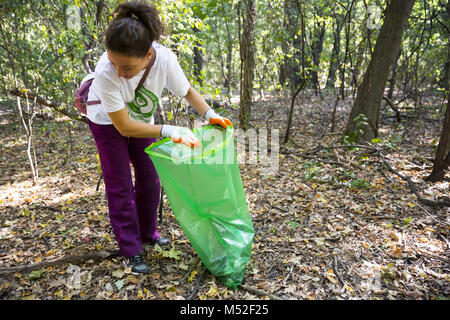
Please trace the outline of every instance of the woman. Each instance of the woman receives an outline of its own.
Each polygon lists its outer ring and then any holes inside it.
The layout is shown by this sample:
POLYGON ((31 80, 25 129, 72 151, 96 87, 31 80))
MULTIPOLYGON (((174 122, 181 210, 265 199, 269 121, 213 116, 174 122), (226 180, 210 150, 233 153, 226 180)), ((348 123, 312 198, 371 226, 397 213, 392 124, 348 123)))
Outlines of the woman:
POLYGON ((169 239, 160 237, 157 228, 157 210, 160 198, 160 182, 154 166, 144 149, 155 141, 157 137, 171 137, 173 142, 185 144, 193 148, 199 146, 199 142, 188 128, 154 124, 153 113, 165 87, 175 95, 183 98, 212 124, 218 124, 226 127, 232 124, 229 120, 218 115, 209 107, 201 96, 191 87, 178 62, 175 54, 165 47, 157 43, 163 30, 162 24, 155 6, 144 1, 130 1, 119 5, 115 10, 115 17, 109 26, 105 38, 106 50, 97 63, 88 101, 100 101, 102 103, 87 106, 87 116, 90 128, 97 146, 105 184, 111 225, 120 249, 125 267, 130 267, 134 273, 150 273, 142 255, 142 243, 165 245, 170 243, 169 239), (146 79, 135 94, 135 90, 148 66, 151 67, 146 79), (130 161, 135 169, 135 183, 133 186, 130 161))

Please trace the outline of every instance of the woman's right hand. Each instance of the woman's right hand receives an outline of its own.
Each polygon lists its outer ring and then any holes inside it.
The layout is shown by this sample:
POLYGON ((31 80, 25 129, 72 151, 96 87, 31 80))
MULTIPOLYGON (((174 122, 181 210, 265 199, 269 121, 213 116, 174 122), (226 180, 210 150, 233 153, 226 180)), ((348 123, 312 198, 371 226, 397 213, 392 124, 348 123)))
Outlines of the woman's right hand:
POLYGON ((162 125, 161 132, 161 136, 164 137, 171 137, 172 141, 175 143, 179 143, 184 144, 192 148, 200 146, 200 142, 195 136, 192 131, 187 128, 188 127, 183 127, 167 125, 162 125))

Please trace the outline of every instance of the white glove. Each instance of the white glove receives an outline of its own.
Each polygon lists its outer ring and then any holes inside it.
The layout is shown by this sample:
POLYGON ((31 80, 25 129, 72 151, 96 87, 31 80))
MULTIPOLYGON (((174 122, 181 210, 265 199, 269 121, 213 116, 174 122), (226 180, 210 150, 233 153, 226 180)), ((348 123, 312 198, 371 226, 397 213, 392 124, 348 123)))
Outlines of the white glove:
POLYGON ((232 122, 228 119, 219 115, 211 108, 209 109, 208 109, 204 116, 207 121, 208 121, 210 125, 220 125, 225 128, 227 128, 228 124, 232 126, 232 122))
POLYGON ((161 132, 161 136, 164 137, 171 137, 172 141, 175 143, 179 143, 184 144, 192 148, 200 146, 200 142, 195 136, 192 131, 185 127, 174 126, 168 125, 162 125, 161 132))

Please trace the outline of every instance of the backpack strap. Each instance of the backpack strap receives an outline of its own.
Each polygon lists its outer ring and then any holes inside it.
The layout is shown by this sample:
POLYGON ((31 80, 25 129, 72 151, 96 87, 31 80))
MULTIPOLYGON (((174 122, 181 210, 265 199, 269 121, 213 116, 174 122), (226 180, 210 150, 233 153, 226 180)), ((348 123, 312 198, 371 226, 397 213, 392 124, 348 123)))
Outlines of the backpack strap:
POLYGON ((101 104, 101 100, 94 100, 92 101, 88 101, 87 100, 86 105, 90 105, 88 106, 92 105, 101 104))
POLYGON ((135 90, 135 93, 137 93, 144 83, 148 75, 150 70, 154 63, 156 58, 156 52, 154 48, 152 48, 152 55, 150 58, 149 62, 141 79, 138 85, 135 90))

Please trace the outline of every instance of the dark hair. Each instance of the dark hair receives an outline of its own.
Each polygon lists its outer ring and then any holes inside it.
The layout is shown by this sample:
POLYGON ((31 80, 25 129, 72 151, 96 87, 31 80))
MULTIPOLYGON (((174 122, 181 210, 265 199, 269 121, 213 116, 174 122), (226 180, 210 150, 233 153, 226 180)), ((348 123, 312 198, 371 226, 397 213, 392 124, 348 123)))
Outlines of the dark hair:
POLYGON ((136 0, 134 1, 127 1, 117 6, 114 11, 115 16, 113 20, 110 24, 106 32, 104 42, 107 49, 127 56, 144 57, 148 52, 151 47, 152 42, 158 40, 163 32, 163 25, 160 19, 159 14, 154 4, 151 4, 144 0, 136 0))

